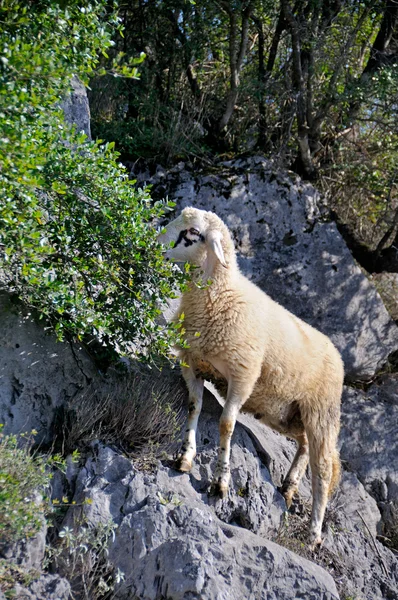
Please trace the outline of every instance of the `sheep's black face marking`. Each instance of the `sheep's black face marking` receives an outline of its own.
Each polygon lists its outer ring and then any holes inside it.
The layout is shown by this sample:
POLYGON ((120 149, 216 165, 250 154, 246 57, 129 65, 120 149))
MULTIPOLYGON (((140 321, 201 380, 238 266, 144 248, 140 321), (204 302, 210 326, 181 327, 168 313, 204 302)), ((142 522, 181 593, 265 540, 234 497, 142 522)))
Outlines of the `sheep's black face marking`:
POLYGON ((174 250, 183 240, 185 247, 188 247, 199 241, 204 242, 205 240, 204 236, 195 228, 192 228, 188 230, 187 229, 180 231, 179 235, 173 246, 174 250), (188 237, 188 234, 193 237, 198 239, 192 239, 188 237))

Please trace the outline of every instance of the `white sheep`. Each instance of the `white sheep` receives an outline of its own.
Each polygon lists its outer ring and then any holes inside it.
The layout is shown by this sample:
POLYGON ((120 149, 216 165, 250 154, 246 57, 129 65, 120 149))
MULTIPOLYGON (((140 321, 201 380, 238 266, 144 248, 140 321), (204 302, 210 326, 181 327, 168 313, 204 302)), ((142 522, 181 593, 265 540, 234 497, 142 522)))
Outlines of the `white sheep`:
POLYGON ((179 262, 188 262, 198 267, 186 292, 182 296, 179 315, 184 314, 185 336, 190 348, 180 350, 182 370, 189 392, 189 414, 185 438, 178 460, 179 471, 190 472, 196 453, 196 430, 202 403, 204 379, 213 380, 226 399, 220 422, 220 444, 218 460, 212 484, 212 492, 225 497, 230 478, 229 466, 231 438, 239 410, 253 413, 261 422, 298 441, 298 449, 284 482, 282 491, 289 507, 310 459, 312 478, 313 502, 309 536, 314 545, 321 543, 321 530, 328 497, 339 481, 340 463, 336 446, 339 430, 341 397, 344 373, 341 356, 327 337, 280 306, 243 275, 238 268, 234 245, 228 228, 216 214, 188 206, 180 216, 169 224, 158 240, 167 245, 166 258, 179 262), (211 285, 197 285, 211 279, 211 285))

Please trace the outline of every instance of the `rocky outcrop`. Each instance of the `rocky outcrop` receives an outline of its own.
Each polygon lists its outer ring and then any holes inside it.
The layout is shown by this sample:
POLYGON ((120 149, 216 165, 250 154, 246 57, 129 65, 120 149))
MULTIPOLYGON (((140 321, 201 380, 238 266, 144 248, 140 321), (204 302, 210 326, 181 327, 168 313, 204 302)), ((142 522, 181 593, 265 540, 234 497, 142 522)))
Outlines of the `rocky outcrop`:
POLYGON ((86 89, 83 83, 76 76, 71 79, 71 91, 61 104, 64 114, 66 122, 70 125, 74 125, 77 132, 84 132, 90 141, 91 137, 90 116, 89 104, 86 89))
MULTIPOLYGON (((156 600, 163 597, 179 600, 191 598, 225 599, 258 598, 291 599, 292 589, 300 590, 299 597, 338 598, 336 587, 330 575, 317 566, 259 535, 252 533, 250 529, 271 533, 272 527, 277 527, 283 510, 283 502, 276 490, 262 498, 255 490, 261 479, 261 466, 259 462, 248 471, 243 471, 247 464, 238 465, 237 461, 242 455, 242 447, 235 443, 233 451, 233 477, 236 485, 241 485, 237 495, 233 494, 221 509, 223 520, 219 519, 206 494, 208 480, 202 468, 210 454, 205 451, 191 476, 179 474, 159 464, 156 474, 140 473, 131 464, 108 448, 98 445, 94 449, 94 456, 89 459, 77 480, 76 502, 84 496, 92 499, 92 504, 85 509, 88 517, 94 522, 99 519, 103 522, 111 514, 119 525, 109 555, 110 561, 126 575, 116 592, 116 598, 127 599, 133 597, 156 600), (268 513, 263 508, 268 504, 269 513, 264 524, 259 517, 268 513), (252 513, 257 502, 260 514, 252 513), (202 486, 205 491, 199 492, 194 488, 202 486)), ((211 447, 210 455, 215 455, 214 440, 208 442, 211 447)), ((257 462, 248 449, 247 460, 257 462)), ((266 480, 259 488, 273 487, 266 480)), ((247 435, 237 427, 238 437, 247 435)))
MULTIPOLYGON (((91 503, 81 507, 90 523, 107 522, 110 517, 119 525, 108 554, 113 566, 125 574, 125 579, 116 589, 116 598, 135 598, 157 600, 161 598, 188 599, 292 598, 292 589, 298 598, 339 598, 330 575, 332 575, 343 598, 350 595, 370 600, 398 597, 395 592, 398 585, 398 560, 375 538, 381 527, 380 513, 376 503, 353 473, 345 473, 338 493, 329 506, 325 521, 325 543, 315 554, 307 550, 305 534, 309 519, 309 479, 305 478, 302 487, 302 499, 295 504, 293 515, 284 513, 285 505, 265 464, 271 460, 282 478, 294 453, 294 445, 257 423, 250 417, 242 417, 246 424, 238 424, 233 437, 231 463, 232 483, 228 498, 223 501, 208 497, 208 489, 216 459, 217 423, 221 408, 214 397, 207 393, 198 431, 198 455, 191 475, 178 473, 166 464, 158 463, 154 472, 140 472, 128 459, 100 443, 95 443, 83 468, 69 478, 74 491, 73 501, 80 506, 87 497, 91 503), (277 465, 277 455, 285 454, 285 463, 277 465)), ((77 510, 72 508, 63 524, 72 527, 77 510)))
MULTIPOLYGON (((272 164, 261 157, 253 157, 249 159, 236 160, 221 164, 215 173, 196 173, 177 168, 169 173, 160 169, 148 180, 153 184, 154 193, 175 200, 177 212, 189 205, 216 212, 227 224, 234 237, 241 269, 275 300, 329 336, 343 355, 347 377, 351 379, 369 379, 385 363, 390 353, 398 349, 398 329, 387 312, 375 288, 354 261, 334 223, 323 221, 323 209, 320 195, 312 186, 275 169, 272 164)), ((141 180, 149 178, 146 174, 141 176, 141 180)))
POLYGON ((71 596, 71 591, 70 586, 67 580, 56 575, 46 574, 33 581, 27 588, 17 583, 15 587, 15 594, 14 598, 24 600, 70 600, 71 596))
POLYGON ((55 337, 46 333, 27 311, 24 315, 13 304, 9 295, 0 291, 0 421, 4 425, 4 433, 8 434, 13 433, 18 434, 37 430, 35 439, 38 444, 52 442, 54 435, 54 425, 66 402, 72 398, 97 375, 96 369, 84 350, 78 346, 55 342, 55 337))
MULTIPOLYGON (((2 550, 0 556, 1 558, 6 560, 11 565, 11 572, 15 571, 16 580, 14 585, 11 590, 8 582, 7 596, 21 600, 70 600, 71 596, 71 590, 69 582, 65 579, 56 574, 42 573, 42 564, 45 556, 46 544, 47 525, 43 518, 42 527, 34 537, 2 550), (25 582, 30 580, 30 584, 25 582)), ((3 596, 0 587, 0 600, 3 596)), ((2 582, 0 577, 0 586, 2 582)))
MULTIPOLYGON (((309 475, 303 478, 299 497, 288 514, 279 489, 295 452, 295 444, 258 423, 252 416, 241 414, 233 438, 231 462, 232 482, 228 497, 224 501, 211 499, 207 492, 216 461, 220 402, 207 388, 198 434, 198 454, 191 475, 178 473, 167 459, 142 469, 142 461, 131 461, 118 448, 98 441, 91 444, 78 467, 70 461, 66 478, 58 474, 52 484, 53 499, 67 496, 70 504, 62 526, 81 528, 81 523, 104 524, 111 520, 118 525, 107 556, 112 568, 125 573, 115 586, 115 598, 225 600, 271 598, 398 600, 398 557, 378 540, 391 543, 398 486, 396 458, 398 448, 397 411, 397 377, 391 374, 364 389, 346 387, 343 399, 341 449, 344 471, 341 484, 327 510, 323 546, 315 552, 308 550, 306 536, 312 497, 309 475)), ((158 172, 155 180, 158 195, 168 192, 178 203, 177 210, 189 204, 216 211, 228 224, 234 234, 242 270, 290 310, 329 334, 343 353, 348 374, 352 379, 371 377, 398 345, 397 328, 388 316, 377 292, 353 261, 333 223, 323 222, 321 201, 312 187, 274 170, 271 164, 257 158, 225 164, 218 173, 195 175, 178 169, 172 174, 158 172)), ((28 314, 17 311, 5 292, 0 295, 0 422, 5 423, 5 434, 38 430, 37 441, 50 444, 58 420, 67 402, 77 398, 98 375, 94 366, 81 347, 58 343, 28 314)), ((16 587, 17 594, 32 600, 59 598, 66 600, 70 593, 69 584, 58 576, 40 573, 28 588, 16 587)), ((45 534, 42 530, 33 549, 23 544, 8 558, 27 569, 41 569, 45 534)), ((168 382, 172 397, 181 392, 182 381, 165 371, 151 374, 168 382)))
POLYGON ((398 375, 386 375, 381 381, 371 386, 365 391, 354 389, 347 389, 344 394, 342 409, 341 454, 347 469, 356 473, 368 492, 376 499, 383 518, 383 531, 387 536, 398 535, 398 471, 397 467, 398 447, 398 375))

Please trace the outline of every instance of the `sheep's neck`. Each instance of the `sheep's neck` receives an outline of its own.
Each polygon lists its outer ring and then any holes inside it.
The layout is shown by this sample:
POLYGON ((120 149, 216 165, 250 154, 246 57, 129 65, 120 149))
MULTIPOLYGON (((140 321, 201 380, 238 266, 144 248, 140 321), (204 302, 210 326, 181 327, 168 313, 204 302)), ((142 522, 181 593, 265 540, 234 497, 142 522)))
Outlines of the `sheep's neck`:
POLYGON ((202 277, 205 283, 210 279, 213 283, 212 288, 225 285, 225 282, 230 278, 232 271, 237 269, 236 259, 235 255, 226 257, 226 261, 227 267, 224 267, 213 253, 208 252, 206 257, 201 267, 202 277))

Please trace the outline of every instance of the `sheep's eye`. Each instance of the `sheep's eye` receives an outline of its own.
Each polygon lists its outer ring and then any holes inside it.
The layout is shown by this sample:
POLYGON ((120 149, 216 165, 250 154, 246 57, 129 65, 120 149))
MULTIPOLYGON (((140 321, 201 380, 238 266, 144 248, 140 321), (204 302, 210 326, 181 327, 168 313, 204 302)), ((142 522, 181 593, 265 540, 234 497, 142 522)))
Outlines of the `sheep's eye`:
POLYGON ((198 230, 194 228, 190 228, 189 231, 191 234, 195 235, 199 235, 199 231, 198 230))

